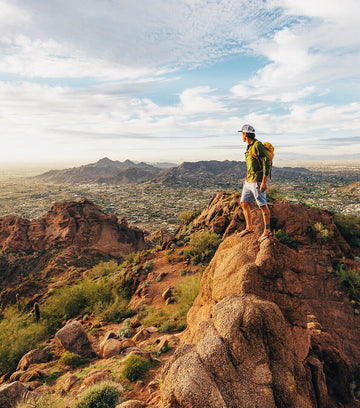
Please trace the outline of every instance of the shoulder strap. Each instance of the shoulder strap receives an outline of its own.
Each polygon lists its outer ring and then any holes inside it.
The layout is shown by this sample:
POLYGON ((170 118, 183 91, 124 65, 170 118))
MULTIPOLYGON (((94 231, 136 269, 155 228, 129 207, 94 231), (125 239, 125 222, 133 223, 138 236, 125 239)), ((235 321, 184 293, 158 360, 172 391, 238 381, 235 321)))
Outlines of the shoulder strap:
POLYGON ((261 141, 257 140, 253 145, 251 148, 251 152, 253 156, 257 161, 259 165, 260 168, 262 168, 262 163, 261 163, 259 158, 255 152, 254 147, 255 149, 255 145, 256 145, 261 141))

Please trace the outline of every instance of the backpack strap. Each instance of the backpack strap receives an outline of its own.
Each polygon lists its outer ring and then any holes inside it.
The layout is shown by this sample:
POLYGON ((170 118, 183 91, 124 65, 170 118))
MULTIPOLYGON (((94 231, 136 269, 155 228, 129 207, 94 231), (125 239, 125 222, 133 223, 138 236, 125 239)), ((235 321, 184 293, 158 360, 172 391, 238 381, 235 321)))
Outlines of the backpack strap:
POLYGON ((257 161, 262 172, 262 167, 263 167, 261 162, 258 156, 255 152, 254 147, 255 149, 255 145, 259 143, 258 139, 251 148, 251 153, 252 155, 257 161))

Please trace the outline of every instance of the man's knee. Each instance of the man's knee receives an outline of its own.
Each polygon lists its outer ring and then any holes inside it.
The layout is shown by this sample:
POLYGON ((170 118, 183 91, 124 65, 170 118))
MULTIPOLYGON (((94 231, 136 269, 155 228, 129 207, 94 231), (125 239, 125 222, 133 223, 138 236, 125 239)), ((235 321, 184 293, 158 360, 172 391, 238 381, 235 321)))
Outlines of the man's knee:
POLYGON ((260 208, 264 215, 270 215, 270 211, 267 205, 263 206, 260 207, 260 208))
POLYGON ((250 206, 251 205, 247 202, 243 202, 242 200, 241 205, 242 209, 244 210, 249 208, 250 206))

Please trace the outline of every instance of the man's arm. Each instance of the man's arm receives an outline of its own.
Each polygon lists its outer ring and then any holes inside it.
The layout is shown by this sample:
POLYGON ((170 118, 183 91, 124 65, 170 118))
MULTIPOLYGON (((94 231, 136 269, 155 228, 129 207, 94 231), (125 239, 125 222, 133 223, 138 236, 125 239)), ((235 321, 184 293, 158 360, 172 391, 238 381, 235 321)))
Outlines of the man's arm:
POLYGON ((266 191, 267 187, 267 182, 268 176, 264 174, 263 177, 260 187, 260 191, 262 192, 266 191))

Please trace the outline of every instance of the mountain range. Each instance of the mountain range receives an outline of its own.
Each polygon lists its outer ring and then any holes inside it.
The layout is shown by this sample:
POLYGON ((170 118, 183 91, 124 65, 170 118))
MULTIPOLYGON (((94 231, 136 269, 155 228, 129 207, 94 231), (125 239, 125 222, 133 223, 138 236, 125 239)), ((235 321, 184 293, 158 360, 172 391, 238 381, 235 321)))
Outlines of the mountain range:
MULTIPOLYGON (((73 168, 61 170, 52 170, 37 176, 36 179, 58 183, 75 183, 84 184, 88 183, 123 184, 141 183, 150 181, 172 186, 176 185, 183 186, 200 184, 203 186, 222 185, 244 177, 246 173, 246 166, 245 162, 239 161, 219 161, 215 160, 192 162, 184 162, 178 166, 167 168, 160 167, 156 165, 147 164, 143 162, 137 163, 127 160, 123 162, 111 160, 107 158, 103 158, 97 162, 73 168)), ((273 167, 272 172, 272 176, 280 178, 293 178, 303 174, 312 174, 308 169, 300 167, 273 167)))

